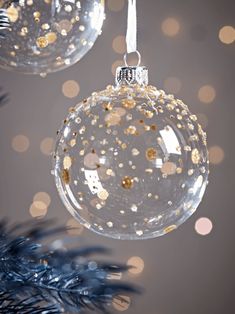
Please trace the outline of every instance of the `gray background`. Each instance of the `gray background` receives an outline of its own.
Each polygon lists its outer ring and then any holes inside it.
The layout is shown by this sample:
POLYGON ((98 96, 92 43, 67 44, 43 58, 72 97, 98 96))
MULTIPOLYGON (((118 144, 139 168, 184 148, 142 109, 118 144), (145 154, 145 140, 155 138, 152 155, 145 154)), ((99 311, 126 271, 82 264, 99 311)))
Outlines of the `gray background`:
MULTIPOLYGON (((210 183, 202 203, 194 216, 176 231, 166 236, 152 240, 134 242, 111 240, 84 230, 83 235, 87 244, 102 244, 112 248, 115 252, 111 258, 125 263, 131 256, 139 256, 144 260, 145 266, 144 271, 138 276, 127 278, 144 287, 146 292, 143 296, 134 298, 131 307, 125 312, 131 314, 208 314, 235 313, 234 282, 235 251, 234 246, 234 223, 235 219, 234 196, 234 110, 234 45, 224 45, 217 39, 220 28, 225 25, 234 25, 235 3, 231 0, 200 0, 196 1, 188 0, 138 0, 139 27, 139 49, 142 53, 145 64, 150 68, 150 82, 160 88, 164 88, 164 80, 168 77, 178 77, 183 84, 178 96, 187 102, 193 112, 206 114, 209 122, 207 129, 210 146, 218 145, 224 150, 225 156, 223 162, 217 165, 211 165, 210 183), (161 30, 161 21, 172 15, 180 22, 181 28, 179 34, 172 38, 165 36, 161 30), (197 94, 199 87, 208 84, 213 85, 216 91, 216 98, 212 104, 204 104, 199 101, 197 94), (213 223, 213 230, 209 235, 204 237, 196 233, 194 226, 199 217, 209 217, 213 223)), ((100 90, 113 81, 111 66, 114 61, 123 57, 112 50, 112 42, 114 37, 125 34, 126 20, 126 9, 116 12, 107 7, 107 18, 104 24, 103 33, 91 51, 76 65, 62 72, 50 75, 45 78, 26 76, 0 70, 0 85, 10 93, 10 101, 0 109, 0 201, 1 217, 9 216, 13 221, 30 219, 29 208, 36 192, 45 191, 50 195, 52 200, 46 217, 57 217, 60 224, 64 224, 71 218, 58 197, 53 178, 50 174, 51 166, 50 157, 43 155, 40 150, 40 143, 46 137, 55 137, 56 131, 70 106, 75 104, 95 90, 100 90), (62 84, 68 80, 77 80, 82 90, 76 99, 68 99, 61 93, 62 84), (17 153, 12 148, 12 139, 18 134, 24 134, 29 138, 30 144, 29 149, 24 153, 17 153)))

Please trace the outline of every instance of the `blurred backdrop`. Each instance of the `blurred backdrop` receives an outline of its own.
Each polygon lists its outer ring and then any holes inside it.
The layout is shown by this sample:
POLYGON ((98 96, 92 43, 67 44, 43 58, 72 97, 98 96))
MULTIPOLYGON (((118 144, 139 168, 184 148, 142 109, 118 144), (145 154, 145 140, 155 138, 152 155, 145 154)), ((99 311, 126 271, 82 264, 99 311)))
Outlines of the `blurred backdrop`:
POLYGON ((14 221, 20 221, 39 216, 56 217, 60 223, 78 227, 71 232, 83 238, 82 243, 91 244, 102 244, 112 248, 114 253, 110 258, 136 266, 124 279, 131 280, 145 288, 145 295, 128 300, 130 304, 114 304, 115 311, 131 314, 208 314, 235 313, 235 300, 233 294, 235 279, 234 267, 235 263, 234 232, 235 211, 234 202, 234 157, 235 151, 233 126, 235 113, 234 94, 235 68, 234 64, 235 42, 234 20, 235 16, 235 3, 231 0, 200 0, 196 1, 188 0, 137 0, 138 8, 139 49, 142 54, 144 64, 149 67, 151 84, 175 94, 189 104, 191 111, 197 114, 202 125, 207 132, 211 166, 210 183, 202 203, 194 216, 177 230, 161 238, 150 240, 132 242, 107 239, 87 231, 74 220, 62 205, 56 190, 51 172, 51 153, 56 132, 69 107, 73 106, 94 91, 103 89, 109 84, 114 82, 114 74, 116 66, 122 64, 122 56, 125 51, 125 37, 127 0, 106 0, 106 18, 102 34, 91 51, 76 65, 64 71, 49 75, 45 78, 34 76, 26 76, 0 70, 0 85, 10 94, 10 101, 0 108, 0 202, 1 218, 7 216, 14 221))

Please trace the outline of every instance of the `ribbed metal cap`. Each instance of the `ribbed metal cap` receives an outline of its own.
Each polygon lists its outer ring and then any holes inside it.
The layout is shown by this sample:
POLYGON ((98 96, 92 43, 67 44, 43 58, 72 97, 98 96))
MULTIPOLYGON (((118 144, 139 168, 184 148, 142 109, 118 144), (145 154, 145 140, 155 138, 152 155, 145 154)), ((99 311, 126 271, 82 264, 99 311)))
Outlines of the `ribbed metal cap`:
POLYGON ((116 84, 119 85, 126 85, 135 84, 144 85, 148 85, 148 70, 146 67, 142 66, 130 66, 126 67, 118 67, 116 71, 116 84))

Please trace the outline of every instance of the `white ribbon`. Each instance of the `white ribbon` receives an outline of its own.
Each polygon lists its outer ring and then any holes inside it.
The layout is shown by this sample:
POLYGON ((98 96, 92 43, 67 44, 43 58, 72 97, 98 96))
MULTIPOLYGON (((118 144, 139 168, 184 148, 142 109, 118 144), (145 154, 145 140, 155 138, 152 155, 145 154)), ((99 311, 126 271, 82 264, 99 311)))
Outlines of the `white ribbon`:
POLYGON ((127 30, 126 39, 127 49, 127 53, 131 53, 136 51, 137 49, 137 17, 136 0, 128 0, 128 15, 127 30))

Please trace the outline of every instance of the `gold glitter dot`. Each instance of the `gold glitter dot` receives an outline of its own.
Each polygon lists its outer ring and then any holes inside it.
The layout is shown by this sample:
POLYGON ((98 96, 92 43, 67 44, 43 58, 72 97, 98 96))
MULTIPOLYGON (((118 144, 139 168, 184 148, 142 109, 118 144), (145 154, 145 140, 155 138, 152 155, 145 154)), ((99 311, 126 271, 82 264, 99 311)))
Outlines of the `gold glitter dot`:
POLYGON ((34 18, 36 22, 39 22, 40 20, 41 13, 38 11, 37 11, 33 13, 34 18))
POLYGON ((176 229, 178 227, 176 225, 172 225, 170 226, 165 228, 164 231, 165 233, 169 233, 176 229))
POLYGON ((45 37, 49 44, 50 44, 54 43, 57 39, 57 36, 55 32, 50 32, 46 34, 45 37))
POLYGON ((201 159, 200 153, 199 152, 197 148, 196 148, 192 150, 191 157, 193 164, 199 164, 201 159))
POLYGON ((67 169, 63 169, 62 172, 61 176, 63 181, 65 184, 69 184, 70 182, 70 177, 69 170, 67 169))
POLYGON ((65 156, 63 161, 63 165, 65 169, 70 169, 72 165, 72 160, 70 156, 65 156))
POLYGON ((48 23, 45 23, 40 27, 44 30, 48 30, 50 27, 48 23))
POLYGON ((113 107, 111 103, 105 103, 103 106, 103 107, 106 111, 110 111, 114 108, 113 107))
POLYGON ((136 135, 137 135, 137 131, 136 127, 131 125, 131 126, 128 127, 124 132, 125 134, 136 135))
POLYGON ((144 113, 147 118, 151 118, 155 115, 154 114, 152 111, 146 110, 145 113, 144 113))
POLYGON ((10 6, 7 10, 7 15, 8 17, 10 22, 15 23, 18 19, 19 15, 18 11, 14 6, 10 6))
POLYGON ((137 156, 141 153, 137 150, 139 149, 133 148, 132 150, 132 154, 133 156, 137 156))
POLYGON ((108 191, 104 189, 105 190, 100 191, 97 195, 101 200, 108 200, 106 199, 110 196, 109 195, 108 191))
POLYGON ((72 139, 69 144, 70 144, 71 147, 74 147, 76 144, 76 139, 72 139))
POLYGON ((136 105, 136 104, 135 100, 131 99, 126 99, 122 101, 123 108, 124 107, 128 109, 133 109, 136 105))
POLYGON ((157 152, 156 149, 152 148, 148 148, 146 152, 146 158, 151 161, 154 160, 156 160, 157 156, 157 152))
POLYGON ((44 48, 48 46, 48 39, 47 41, 46 37, 39 37, 38 39, 37 37, 36 43, 39 48, 44 48))
POLYGON ((155 125, 151 125, 150 127, 152 131, 156 131, 157 130, 157 126, 155 125))
POLYGON ((106 174, 109 176, 114 176, 114 173, 112 169, 107 169, 106 174))
POLYGON ((133 187, 134 183, 134 182, 133 178, 127 176, 123 178, 122 181, 122 187, 126 189, 131 189, 133 187))

